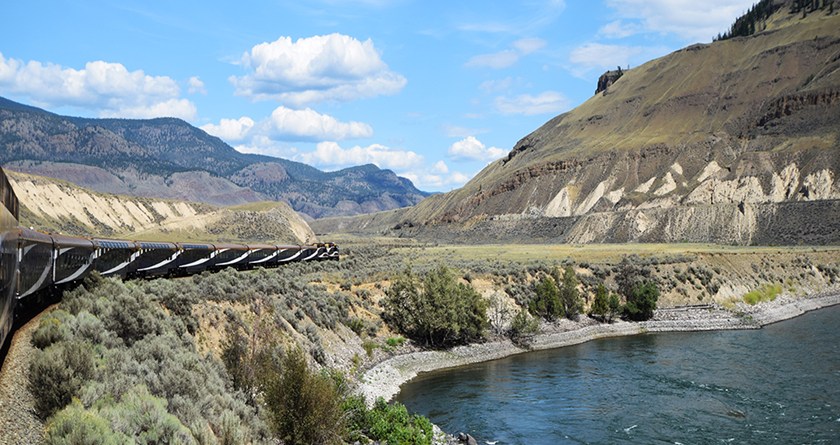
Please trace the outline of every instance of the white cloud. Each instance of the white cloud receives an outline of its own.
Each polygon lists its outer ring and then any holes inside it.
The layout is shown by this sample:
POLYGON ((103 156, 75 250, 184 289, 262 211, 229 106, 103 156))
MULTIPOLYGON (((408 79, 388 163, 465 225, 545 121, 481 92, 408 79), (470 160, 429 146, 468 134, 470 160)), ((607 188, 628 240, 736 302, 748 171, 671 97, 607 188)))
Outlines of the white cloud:
POLYGON ((615 69, 619 66, 625 67, 639 60, 646 60, 663 55, 669 51, 664 47, 652 47, 617 45, 613 45, 597 43, 588 43, 574 49, 570 54, 570 60, 574 65, 571 69, 572 74, 579 77, 585 77, 592 69, 596 69, 600 72, 609 69, 615 69))
POLYGON ((249 132, 255 126, 255 121, 249 117, 245 116, 236 119, 221 119, 219 124, 207 124, 200 127, 201 129, 210 134, 229 142, 241 141, 245 139, 249 132))
POLYGON ((607 5, 616 10, 621 18, 626 19, 638 20, 640 25, 648 32, 663 33, 672 33, 688 41, 711 41, 716 34, 728 29, 734 19, 749 9, 756 0, 709 0, 705 1, 683 0, 607 0, 607 5))
POLYGON ((520 95, 512 98, 506 97, 497 97, 495 101, 495 106, 498 111, 504 114, 520 114, 529 115, 553 113, 557 113, 567 110, 570 106, 570 102, 565 96, 558 92, 552 91, 546 91, 535 96, 527 94, 520 95))
POLYGON ((315 151, 298 153, 295 160, 327 169, 335 169, 371 163, 375 164, 381 168, 385 168, 397 170, 407 170, 419 166, 423 161, 423 157, 415 152, 406 150, 395 150, 379 144, 373 144, 366 147, 356 146, 345 149, 335 142, 322 142, 316 145, 315 151))
POLYGON ((373 96, 393 94, 401 90, 407 82, 404 77, 388 69, 370 39, 363 42, 341 33, 299 39, 294 41, 289 37, 282 37, 275 41, 258 44, 242 56, 240 64, 251 72, 241 77, 232 76, 230 80, 235 87, 238 95, 249 96, 257 100, 274 99, 298 106, 326 100, 348 101, 373 96))
POLYGON ((152 76, 145 74, 142 70, 128 71, 122 64, 99 61, 88 62, 83 69, 66 68, 56 64, 33 61, 26 62, 4 57, 0 52, 0 90, 7 94, 25 96, 37 105, 47 107, 71 106, 89 109, 104 117, 141 118, 167 116, 193 120, 196 114, 196 108, 190 101, 180 98, 180 89, 174 80, 166 76, 152 76))
POLYGON ((194 94, 198 93, 203 94, 207 94, 204 83, 198 76, 193 76, 188 79, 188 91, 190 94, 194 94))
POLYGON ((286 140, 315 140, 319 141, 328 140, 341 140, 351 138, 364 138, 373 136, 373 130, 371 126, 365 123, 352 121, 348 122, 341 122, 331 116, 319 113, 309 108, 301 110, 295 110, 281 106, 273 111, 268 121, 271 134, 286 140))
POLYGON ((472 177, 461 172, 453 172, 439 173, 423 171, 398 172, 398 175, 408 179, 418 188, 422 190, 441 191, 447 191, 462 186, 470 180, 472 177))
POLYGON ((467 61, 465 67, 483 67, 497 69, 507 68, 517 63, 521 57, 532 53, 544 47, 547 43, 543 40, 538 38, 526 38, 515 41, 510 45, 514 48, 504 50, 494 53, 478 55, 474 56, 467 61))
POLYGON ((439 174, 445 174, 449 172, 449 169, 447 165, 443 160, 438 160, 433 166, 431 171, 434 173, 439 174))
POLYGON ((448 154, 455 159, 468 160, 491 161, 502 157, 507 154, 506 150, 495 147, 487 147, 474 136, 469 136, 452 144, 448 150, 448 154))
POLYGON ((619 39, 628 37, 639 33, 643 31, 641 25, 637 23, 627 23, 621 20, 617 20, 607 24, 600 28, 598 34, 607 38, 619 39))

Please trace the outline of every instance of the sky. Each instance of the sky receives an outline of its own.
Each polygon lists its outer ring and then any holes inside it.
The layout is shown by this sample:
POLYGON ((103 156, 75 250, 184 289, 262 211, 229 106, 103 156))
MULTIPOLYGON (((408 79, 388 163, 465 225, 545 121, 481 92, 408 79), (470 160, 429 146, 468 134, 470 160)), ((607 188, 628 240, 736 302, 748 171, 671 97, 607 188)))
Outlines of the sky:
POLYGON ((754 0, 615 0, 473 1, 349 0, 208 2, 143 0, 113 1, 26 0, 6 3, 3 8, 0 30, 0 96, 60 114, 89 117, 149 118, 166 116, 182 118, 244 152, 265 154, 303 162, 327 171, 371 163, 408 178, 421 190, 437 192, 460 187, 489 163, 507 154, 517 141, 557 115, 572 109, 593 96, 598 77, 608 69, 633 67, 697 42, 709 42, 751 6, 754 0))

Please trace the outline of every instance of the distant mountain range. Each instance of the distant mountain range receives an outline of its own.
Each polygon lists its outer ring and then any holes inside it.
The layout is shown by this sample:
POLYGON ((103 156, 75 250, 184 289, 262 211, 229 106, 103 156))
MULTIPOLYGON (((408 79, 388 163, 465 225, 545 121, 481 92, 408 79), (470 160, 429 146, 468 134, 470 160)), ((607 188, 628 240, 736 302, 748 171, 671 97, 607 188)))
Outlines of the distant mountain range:
POLYGON ((693 45, 629 70, 607 73, 599 84, 596 95, 578 107, 551 120, 519 141, 506 157, 490 164, 461 189, 432 197, 411 208, 362 217, 321 220, 311 225, 316 232, 358 231, 441 240, 480 242, 717 242, 741 244, 832 244, 840 243, 840 14, 825 3, 763 0, 714 43, 693 45))
POLYGON ((414 187, 410 181, 373 165, 365 165, 332 172, 324 172, 305 164, 267 156, 240 153, 219 139, 179 119, 163 118, 144 120, 118 119, 96 119, 62 116, 0 97, 0 164, 9 169, 66 180, 97 191, 151 197, 169 198, 220 205, 230 205, 269 200, 286 201, 295 210, 314 218, 328 216, 361 214, 413 205, 429 195, 414 187))

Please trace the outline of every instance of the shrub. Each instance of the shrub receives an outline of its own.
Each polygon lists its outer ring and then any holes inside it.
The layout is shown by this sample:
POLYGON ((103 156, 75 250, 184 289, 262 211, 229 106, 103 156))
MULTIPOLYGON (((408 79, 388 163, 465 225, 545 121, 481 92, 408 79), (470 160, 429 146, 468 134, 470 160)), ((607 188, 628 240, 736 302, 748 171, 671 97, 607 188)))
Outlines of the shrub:
POLYGON ((539 330, 539 321, 530 315, 527 310, 521 309, 517 315, 513 318, 508 332, 511 339, 514 343, 521 345, 527 345, 531 339, 539 330))
POLYGON ((69 337, 70 333, 67 324, 68 320, 73 316, 64 310, 58 309, 47 314, 42 318, 38 327, 33 334, 31 340, 32 345, 39 349, 44 349, 53 344, 69 337))
POLYGON ((624 311, 626 317, 631 320, 636 321, 643 321, 652 318, 654 313, 659 295, 659 290, 655 283, 651 281, 644 281, 635 285, 628 296, 624 311))
POLYGON ((386 344, 390 347, 398 347, 404 344, 405 340, 406 339, 400 336, 396 336, 398 337, 390 337, 386 339, 386 344))
POLYGON ((89 344, 75 341, 67 341, 54 344, 43 351, 37 352, 30 365, 28 386, 35 399, 35 407, 38 414, 41 418, 45 419, 71 402, 72 397, 78 395, 80 389, 94 374, 94 360, 92 348, 89 344))
POLYGON ((122 434, 114 432, 107 420, 94 411, 86 410, 79 401, 75 400, 72 404, 60 411, 47 423, 46 428, 45 442, 49 445, 67 445, 74 444, 97 445, 113 445, 131 443, 130 438, 122 434))
POLYGON ((773 301, 782 291, 782 284, 773 284, 767 283, 759 288, 749 292, 743 296, 743 301, 748 304, 753 305, 763 301, 773 301))
POLYGON ((486 303, 472 287, 458 282, 453 272, 447 267, 441 266, 429 272, 421 280, 409 269, 395 277, 392 284, 386 293, 383 305, 385 309, 383 316, 389 324, 410 338, 428 346, 443 347, 466 343, 482 338, 488 324, 486 313, 486 303))
POLYGON ((264 394, 266 406, 269 412, 270 426, 280 440, 286 445, 307 444, 340 444, 344 431, 344 421, 341 405, 341 396, 333 379, 326 375, 316 374, 309 371, 305 356, 300 349, 291 349, 284 357, 278 369, 266 376, 264 394))
POLYGON ((365 443, 372 439, 380 443, 414 445, 431 445, 433 436, 433 430, 431 422, 423 416, 409 414, 405 406, 399 403, 388 404, 381 398, 377 399, 372 409, 367 408, 364 397, 360 396, 352 396, 345 399, 342 405, 347 421, 347 441, 365 443))

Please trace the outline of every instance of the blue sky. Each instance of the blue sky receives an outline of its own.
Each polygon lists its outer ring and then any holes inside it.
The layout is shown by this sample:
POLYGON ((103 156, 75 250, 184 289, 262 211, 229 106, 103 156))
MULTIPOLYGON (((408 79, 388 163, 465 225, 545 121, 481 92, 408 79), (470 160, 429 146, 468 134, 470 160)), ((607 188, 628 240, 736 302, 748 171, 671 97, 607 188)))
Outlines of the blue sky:
POLYGON ((92 117, 146 118, 175 115, 221 138, 240 151, 261 153, 304 162, 327 171, 370 162, 393 170, 425 191, 445 191, 461 186, 488 163, 506 154, 518 140, 551 118, 591 98, 598 76, 608 69, 632 67, 696 42, 710 42, 754 1, 637 0, 565 1, 460 1, 359 0, 203 2, 183 1, 58 1, 27 0, 4 4, 0 32, 0 96, 63 114, 92 117))

